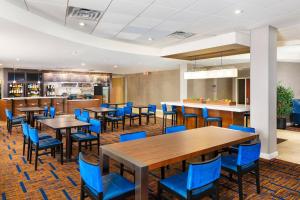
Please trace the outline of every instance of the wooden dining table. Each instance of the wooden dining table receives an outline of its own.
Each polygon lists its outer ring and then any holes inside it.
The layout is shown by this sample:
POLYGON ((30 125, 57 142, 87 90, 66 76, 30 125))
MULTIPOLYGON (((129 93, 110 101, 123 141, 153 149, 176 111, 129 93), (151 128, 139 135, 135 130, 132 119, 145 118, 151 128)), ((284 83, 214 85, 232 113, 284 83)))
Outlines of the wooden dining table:
POLYGON ((139 110, 139 123, 140 127, 142 123, 142 109, 145 109, 150 107, 147 105, 134 105, 133 108, 135 108, 139 110))
POLYGON ((105 145, 101 146, 102 151, 101 156, 103 167, 103 173, 105 174, 109 172, 109 160, 112 159, 126 166, 135 171, 135 182, 136 186, 135 193, 135 200, 148 200, 148 177, 149 171, 171 164, 217 151, 227 147, 254 139, 259 135, 255 134, 251 134, 244 132, 217 127, 205 127, 203 128, 191 129, 183 132, 172 134, 165 134, 127 142, 105 145))
POLYGON ((44 108, 35 106, 31 107, 23 107, 17 108, 18 111, 26 113, 27 119, 29 124, 33 127, 34 127, 34 113, 37 112, 44 111, 44 108))
POLYGON ((103 117, 103 128, 105 132, 106 128, 106 115, 111 112, 116 112, 116 109, 111 108, 97 107, 87 107, 89 108, 84 108, 82 109, 90 112, 93 112, 95 114, 95 118, 99 117, 98 116, 98 113, 101 113, 103 117))
POLYGON ((71 150, 72 146, 71 141, 71 129, 74 128, 88 126, 91 124, 89 123, 83 122, 78 120, 73 117, 74 118, 68 117, 58 117, 51 119, 39 120, 39 122, 43 124, 56 131, 57 135, 59 135, 61 130, 64 129, 66 130, 66 161, 70 161, 71 159, 71 150))

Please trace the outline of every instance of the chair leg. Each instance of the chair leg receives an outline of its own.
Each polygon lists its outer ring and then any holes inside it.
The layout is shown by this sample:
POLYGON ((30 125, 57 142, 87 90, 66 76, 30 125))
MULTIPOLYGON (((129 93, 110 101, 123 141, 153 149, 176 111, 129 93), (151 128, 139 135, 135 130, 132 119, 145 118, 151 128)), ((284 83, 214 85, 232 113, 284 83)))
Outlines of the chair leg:
POLYGON ((81 151, 81 143, 82 142, 78 141, 78 157, 79 159, 79 154, 81 151))
POLYGON ((83 182, 81 179, 81 187, 80 196, 80 200, 84 200, 85 199, 85 195, 83 182))
POLYGON ((214 200, 219 200, 219 190, 218 181, 216 181, 215 185, 215 189, 214 200))
POLYGON ((161 179, 164 179, 165 177, 165 167, 161 167, 160 170, 161 168, 161 179))
POLYGON ((61 159, 61 165, 63 165, 63 142, 60 146, 60 151, 61 149, 60 153, 61 159))
POLYGON ((97 143, 97 152, 99 156, 100 150, 100 141, 99 136, 98 134, 97 143))
POLYGON ((123 176, 124 172, 124 165, 122 164, 120 164, 120 175, 123 176))
POLYGON ((53 157, 55 158, 56 157, 56 153, 55 148, 51 148, 51 152, 53 152, 53 157))
POLYGON ((255 170, 256 180, 257 193, 260 194, 260 178, 259 175, 260 177, 259 170, 259 164, 257 160, 257 166, 255 170))
POLYGON ((125 129, 125 119, 122 120, 123 132, 125 129))
POLYGON ((156 112, 154 115, 154 122, 156 125, 156 112))
POLYGON ((165 122, 164 118, 165 120, 165 115, 163 113, 163 121, 162 130, 162 134, 164 134, 165 130, 164 132, 165 128, 165 122))
POLYGON ((35 172, 37 170, 38 158, 38 146, 36 146, 35 151, 35 172))
POLYGON ((92 142, 90 140, 89 143, 90 151, 92 151, 92 142))
POLYGON ((243 200, 243 191, 242 178, 242 174, 240 173, 238 173, 238 184, 239 196, 239 200, 243 200))
POLYGON ((111 125, 111 132, 113 132, 113 130, 114 122, 112 120, 111 125))
POLYGON ((25 154, 25 146, 26 138, 24 136, 23 141, 23 157, 25 154))
POLYGON ((33 148, 32 147, 32 143, 30 143, 30 148, 29 161, 30 165, 32 162, 32 154, 33 148))
POLYGON ((182 163, 182 172, 185 172, 186 170, 186 160, 183 160, 182 163))
POLYGON ((157 196, 158 200, 161 200, 161 196, 163 191, 160 185, 160 183, 158 183, 158 185, 157 192, 158 190, 157 196))
POLYGON ((173 127, 174 125, 174 115, 172 113, 171 121, 173 127))
POLYGON ((27 150, 27 161, 29 161, 30 151, 30 139, 28 139, 27 150))
POLYGON ((197 129, 198 125, 198 117, 196 117, 195 120, 195 126, 197 129))

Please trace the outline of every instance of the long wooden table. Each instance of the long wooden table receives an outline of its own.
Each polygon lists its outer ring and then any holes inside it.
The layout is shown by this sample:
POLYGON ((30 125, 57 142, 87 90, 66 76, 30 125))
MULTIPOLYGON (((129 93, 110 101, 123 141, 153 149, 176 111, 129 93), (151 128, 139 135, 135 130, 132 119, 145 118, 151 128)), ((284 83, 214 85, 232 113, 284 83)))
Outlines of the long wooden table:
POLYGON ((242 143, 256 138, 258 135, 217 127, 205 127, 203 128, 193 129, 183 132, 175 134, 166 134, 128 142, 111 144, 102 146, 102 153, 101 157, 103 165, 103 173, 109 173, 109 160, 110 158, 117 161, 134 170, 135 172, 135 182, 136 186, 135 197, 136 200, 148 200, 148 171, 154 170, 163 166, 192 158, 201 155, 213 152, 233 145, 242 143))

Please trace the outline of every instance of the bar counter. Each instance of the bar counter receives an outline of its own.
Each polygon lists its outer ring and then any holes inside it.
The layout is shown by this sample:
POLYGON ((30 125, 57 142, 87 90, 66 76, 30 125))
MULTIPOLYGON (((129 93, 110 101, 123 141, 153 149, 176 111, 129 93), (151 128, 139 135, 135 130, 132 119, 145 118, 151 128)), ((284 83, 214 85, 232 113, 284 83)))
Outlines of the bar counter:
MULTIPOLYGON (((173 106, 172 105, 177 107, 178 115, 178 124, 182 124, 183 119, 182 117, 181 106, 184 105, 185 107, 185 112, 188 113, 195 113, 199 115, 198 120, 198 127, 203 127, 204 123, 204 121, 202 117, 202 108, 206 107, 209 111, 209 116, 214 117, 222 117, 223 125, 223 127, 227 127, 231 124, 242 125, 244 125, 244 113, 250 111, 250 106, 248 105, 234 105, 230 106, 224 105, 218 105, 206 104, 194 103, 172 102, 161 102, 171 106, 173 106)), ((188 119, 187 124, 187 128, 195 128, 194 125, 195 123, 194 119, 188 119)))

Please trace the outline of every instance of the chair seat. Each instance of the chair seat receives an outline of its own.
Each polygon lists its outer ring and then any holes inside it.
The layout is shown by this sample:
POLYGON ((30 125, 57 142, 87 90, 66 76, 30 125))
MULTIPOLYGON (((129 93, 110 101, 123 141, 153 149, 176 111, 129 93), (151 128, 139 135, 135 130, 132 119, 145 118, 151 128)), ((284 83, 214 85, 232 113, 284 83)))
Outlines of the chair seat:
POLYGON ((41 140, 39 143, 39 149, 44 149, 54 147, 63 143, 59 140, 54 138, 49 138, 47 139, 41 140))
POLYGON ((177 113, 174 111, 167 111, 162 113, 165 115, 172 115, 177 113))
POLYGON ((156 115, 154 114, 156 113, 152 112, 147 113, 149 112, 143 112, 140 114, 148 116, 147 115, 151 116, 149 115, 156 115))
POLYGON ((79 133, 75 133, 71 135, 72 139, 78 141, 86 141, 93 140, 97 139, 97 137, 91 134, 82 132, 77 132, 79 133))
POLYGON ((107 115, 107 119, 111 121, 120 121, 124 119, 122 117, 108 116, 107 115))
POLYGON ((139 117, 139 114, 135 113, 131 113, 133 114, 126 114, 125 116, 133 118, 139 117))
POLYGON ((206 121, 222 121, 222 118, 220 117, 208 117, 207 116, 206 121))
MULTIPOLYGON (((160 183, 166 187, 172 190, 184 198, 187 198, 187 180, 188 172, 187 172, 172 176, 168 178, 160 180, 160 183)), ((213 183, 209 184, 194 190, 193 193, 193 195, 198 195, 204 192, 213 188, 213 183)))
POLYGON ((15 116, 12 120, 12 122, 13 124, 22 123, 22 121, 25 121, 25 118, 23 117, 19 117, 15 118, 15 116))
MULTIPOLYGON (((229 155, 225 156, 222 156, 221 158, 222 168, 230 169, 231 170, 237 172, 237 155, 229 155)), ((246 170, 251 168, 254 167, 255 167, 255 163, 253 161, 252 163, 245 165, 242 166, 242 170, 246 170)))
MULTIPOLYGON (((135 185, 126 179, 119 175, 115 173, 112 173, 102 177, 103 187, 103 200, 107 200, 114 199, 114 198, 122 196, 122 195, 130 192, 134 192, 135 188, 135 185)), ((97 193, 93 188, 89 187, 86 184, 85 188, 86 186, 96 197, 97 195, 97 193)))
POLYGON ((194 113, 187 113, 182 116, 186 117, 198 117, 198 115, 194 113))
POLYGON ((37 115, 33 117, 37 120, 51 119, 50 118, 50 117, 42 115, 37 115))
POLYGON ((48 139, 48 138, 52 138, 53 137, 45 133, 40 133, 38 134, 39 136, 39 140, 48 139))

